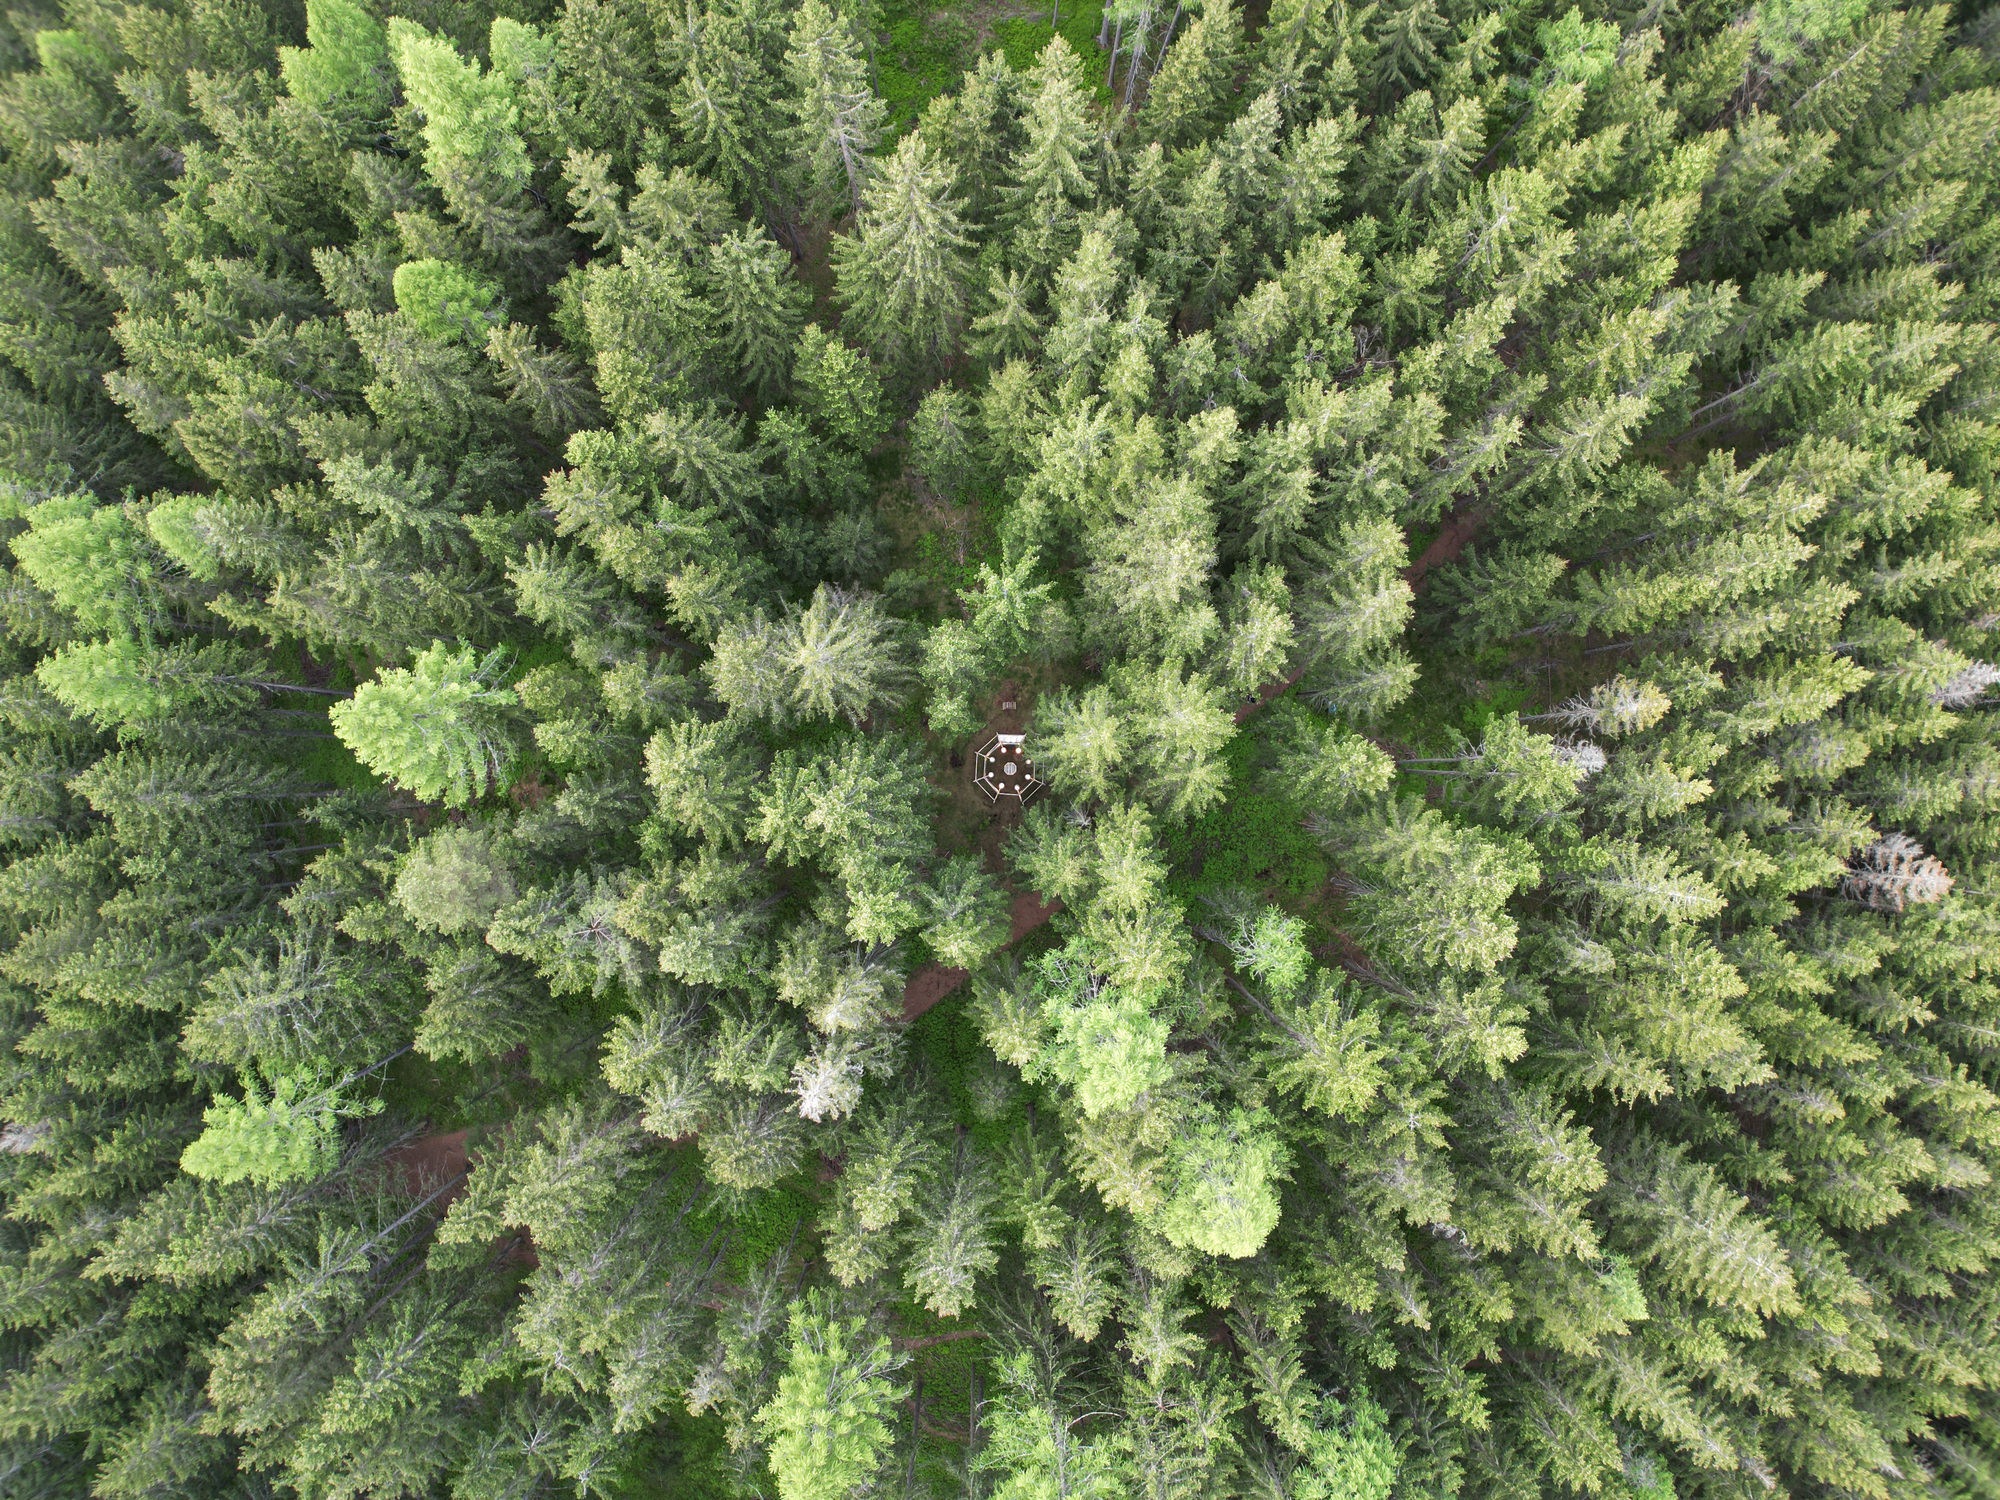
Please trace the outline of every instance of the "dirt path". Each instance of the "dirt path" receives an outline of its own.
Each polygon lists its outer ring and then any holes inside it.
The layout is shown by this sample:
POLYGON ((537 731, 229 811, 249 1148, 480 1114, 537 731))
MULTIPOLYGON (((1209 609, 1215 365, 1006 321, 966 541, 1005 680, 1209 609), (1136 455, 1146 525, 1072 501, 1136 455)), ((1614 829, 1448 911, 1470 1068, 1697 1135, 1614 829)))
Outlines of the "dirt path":
POLYGON ((1264 684, 1258 691, 1258 696, 1238 706, 1234 715, 1236 723, 1241 724, 1260 709, 1295 685, 1303 675, 1303 670, 1286 678, 1264 684))
MULTIPOLYGON (((465 1191, 464 1176, 471 1165, 467 1147, 469 1131, 462 1129, 411 1141, 386 1153, 385 1162, 402 1176, 405 1189, 414 1198, 422 1197, 453 1177, 461 1179, 435 1201, 440 1213, 465 1191)), ((540 1264, 526 1230, 518 1230, 501 1254, 501 1262, 534 1268, 540 1264)))
POLYGON ((1489 513, 1483 508, 1476 508, 1449 516, 1442 531, 1402 574, 1414 591, 1420 590, 1427 573, 1457 558, 1476 533, 1489 513))
MULTIPOLYGON (((902 1015, 904 1022, 913 1021, 953 991, 969 977, 968 969, 931 964, 917 971, 906 984, 902 1015)), ((1060 901, 1043 902, 1038 893, 1030 891, 1016 896, 1012 904, 1009 945, 1045 923, 1063 907, 1060 901)))
MULTIPOLYGON (((461 1176, 468 1170, 467 1130, 462 1130, 418 1139, 388 1152, 384 1160, 402 1176, 405 1188, 413 1197, 423 1195, 450 1178, 461 1176)), ((464 1190, 462 1181, 439 1200, 440 1211, 464 1190)))

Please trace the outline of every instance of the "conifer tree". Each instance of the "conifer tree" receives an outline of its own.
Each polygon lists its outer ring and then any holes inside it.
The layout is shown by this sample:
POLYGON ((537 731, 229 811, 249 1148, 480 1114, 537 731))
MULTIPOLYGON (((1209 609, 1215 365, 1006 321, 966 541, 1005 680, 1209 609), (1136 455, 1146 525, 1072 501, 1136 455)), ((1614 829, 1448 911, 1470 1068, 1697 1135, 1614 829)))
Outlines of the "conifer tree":
POLYGON ((871 164, 869 159, 881 135, 885 108, 867 81, 851 27, 821 0, 809 0, 794 16, 785 66, 797 121, 797 151, 803 163, 811 207, 825 214, 844 199, 846 208, 859 217, 871 164))
POLYGON ((688 1493, 1435 1497, 1983 1494, 1994 1471, 1993 741, 1995 25, 1973 7, 1797 3, 1524 11, 1320 1, 1103 6, 1097 57, 1056 36, 1022 69, 1016 16, 985 53, 908 6, 558 0, 526 11, 167 1, 0 19, 0 1286, 0 1490, 27 1495, 455 1495, 688 1493), (1021 733, 1026 805, 980 790, 974 751, 1021 733))
POLYGON ((757 1416, 772 1445, 772 1466, 781 1493, 788 1500, 854 1493, 870 1479, 890 1435, 882 1417, 896 1393, 888 1378, 899 1365, 885 1340, 866 1341, 860 1320, 838 1318, 825 1303, 794 1309, 788 1331, 787 1368, 779 1378, 775 1397, 757 1416))
POLYGON ((839 239, 835 250, 840 294, 850 325, 894 367, 914 373, 937 369, 951 353, 962 321, 967 273, 964 228, 951 189, 949 169, 938 161, 920 131, 905 137, 873 183, 857 219, 857 234, 839 239))
POLYGON ((753 229, 725 236, 712 247, 710 265, 717 305, 726 328, 730 352, 743 380, 767 395, 781 391, 788 375, 792 353, 802 325, 810 296, 793 278, 789 258, 761 230, 753 229))
POLYGON ((453 649, 437 641, 407 669, 391 669, 332 710, 333 728, 364 762, 423 798, 458 806, 477 799, 506 768, 518 746, 510 725, 514 693, 497 682, 506 662, 500 650, 481 657, 469 645, 453 649))

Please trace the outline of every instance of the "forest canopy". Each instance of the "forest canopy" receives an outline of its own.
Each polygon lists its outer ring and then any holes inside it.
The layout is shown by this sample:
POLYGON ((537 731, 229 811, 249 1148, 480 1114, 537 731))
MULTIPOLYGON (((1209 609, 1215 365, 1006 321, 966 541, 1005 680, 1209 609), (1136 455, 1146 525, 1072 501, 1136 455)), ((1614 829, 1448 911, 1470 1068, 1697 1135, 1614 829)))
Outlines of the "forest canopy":
POLYGON ((2000 8, 1871 0, 1200 0, 1038 8, 920 0, 27 0, 0 20, 0 1485, 8 1500, 528 1500, 534 1496, 945 1500, 2000 1500, 2000 300, 2000 8))

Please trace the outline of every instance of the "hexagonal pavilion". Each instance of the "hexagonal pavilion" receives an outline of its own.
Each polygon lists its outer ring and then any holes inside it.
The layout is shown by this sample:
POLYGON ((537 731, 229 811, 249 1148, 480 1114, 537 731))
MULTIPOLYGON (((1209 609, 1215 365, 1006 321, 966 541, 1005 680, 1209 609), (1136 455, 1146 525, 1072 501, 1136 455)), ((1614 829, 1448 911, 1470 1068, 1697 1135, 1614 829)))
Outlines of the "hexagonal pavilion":
POLYGON ((1003 799, 1013 799, 1024 805, 1041 791, 1044 784, 1035 772, 1034 762, 1024 753, 1025 734, 995 734, 974 753, 973 770, 975 782, 991 801, 997 804, 1003 799))

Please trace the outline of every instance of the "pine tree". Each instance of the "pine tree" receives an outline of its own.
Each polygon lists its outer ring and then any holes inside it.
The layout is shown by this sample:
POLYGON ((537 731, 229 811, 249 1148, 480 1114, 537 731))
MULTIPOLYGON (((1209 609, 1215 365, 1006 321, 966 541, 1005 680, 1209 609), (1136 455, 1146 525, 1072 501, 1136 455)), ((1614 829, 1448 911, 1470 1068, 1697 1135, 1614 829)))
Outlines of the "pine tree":
POLYGON ((789 1500, 854 1493, 870 1479, 891 1436, 882 1416, 898 1394, 888 1377, 901 1365, 884 1339, 867 1340, 861 1320, 837 1318, 824 1301, 795 1307, 790 1319, 785 1369, 772 1402, 758 1413, 758 1422, 771 1443, 771 1463, 781 1494, 789 1500))
POLYGON ((341 1091, 359 1080, 360 1073, 329 1081, 323 1074, 314 1071, 279 1073, 261 1098, 255 1080, 246 1082, 246 1098, 240 1102, 225 1096, 205 1112, 206 1129, 182 1154, 181 1166, 193 1176, 228 1184, 247 1179, 265 1186, 326 1175, 336 1162, 340 1151, 337 1121, 344 1116, 377 1112, 382 1106, 379 1098, 358 1106, 342 1099, 341 1091))
POLYGON ((564 438, 574 431, 594 424, 597 414, 595 395, 577 363, 565 352, 545 350, 537 344, 531 331, 518 324, 492 328, 486 335, 485 353, 499 369, 510 399, 526 407, 537 430, 549 438, 564 438))
POLYGON ((434 36, 415 23, 404 21, 390 24, 386 40, 406 92, 423 117, 428 172, 442 186, 449 166, 461 165, 517 188, 525 183, 530 166, 524 144, 518 132, 519 110, 506 76, 496 70, 481 74, 476 65, 463 62, 449 41, 434 36))
POLYGON ((306 48, 279 47, 276 54, 288 94, 308 107, 324 113, 349 112, 361 120, 377 118, 388 106, 389 51, 383 26, 361 7, 346 0, 313 0, 306 6, 306 48))
POLYGON ((978 965, 1003 943, 1009 934, 1006 907, 996 882, 967 857, 952 859, 934 876, 932 885, 923 895, 933 920, 925 930, 925 938, 944 963, 969 969, 978 965))
POLYGON ((1211 127, 1241 62, 1241 28, 1234 6, 1226 3, 1208 6, 1190 20, 1180 33, 1178 43, 1167 48, 1149 83, 1140 126, 1165 145, 1174 146, 1192 141, 1211 127))
POLYGON ((495 682, 505 667, 505 653, 497 650, 482 658, 468 645, 453 650, 440 641, 419 656, 410 669, 390 669, 330 711, 334 729, 365 763, 423 798, 460 806, 477 799, 506 769, 518 747, 510 724, 514 694, 495 682))
POLYGON ((804 321, 809 295, 794 278, 789 259, 760 229, 752 229, 723 237, 711 249, 710 269, 732 359, 745 381, 767 396, 782 390, 788 376, 792 352, 804 321))
POLYGON ((1026 138, 1010 163, 1010 180, 1004 199, 1006 220, 1013 226, 1027 271, 1039 281, 1075 248, 1079 210, 1095 199, 1087 168, 1090 146, 1086 95, 1076 80, 1077 58, 1060 34, 1043 48, 1029 77, 1027 108, 1022 119, 1026 138))
POLYGON ((795 15, 784 69, 794 97, 791 107, 797 118, 797 153, 803 163, 809 202, 815 211, 831 216, 834 205, 843 202, 858 218, 872 164, 869 159, 880 138, 885 111, 883 103, 871 89, 850 26, 820 0, 809 0, 795 15))
POLYGON ((1977 1491, 1991 1487, 1992 859, 2000 770, 1987 724, 2000 652, 1990 537, 1994 24, 1969 10, 1792 4, 1535 15, 1275 0, 1251 37, 1230 6, 1107 5, 1094 62, 1054 39, 1024 72, 997 46, 960 77, 900 10, 567 0, 520 18, 202 3, 0 20, 0 510, 12 559, 0 583, 0 1245, 8 1326, 0 1425, 8 1493, 610 1494, 666 1455, 693 1492, 1303 1495, 1977 1491), (1045 780, 1024 808, 984 801, 962 762, 993 701, 1045 780), (833 231, 840 328, 804 323, 833 231))
POLYGON ((740 10, 698 10, 691 0, 678 14, 671 13, 661 26, 663 46, 677 73, 671 92, 671 106, 695 169, 710 176, 739 202, 770 203, 782 128, 773 75, 776 59, 756 28, 765 27, 775 39, 775 18, 740 10))
POLYGON ((976 471, 972 408, 964 393, 949 385, 936 388, 922 400, 911 420, 910 439, 913 459, 932 489, 947 501, 963 497, 976 471))
POLYGON ((905 137, 874 183, 857 218, 857 234, 839 239, 835 248, 839 293, 852 326, 893 367, 913 372, 937 369, 948 359, 955 343, 965 304, 965 236, 947 169, 937 161, 920 131, 905 137))

